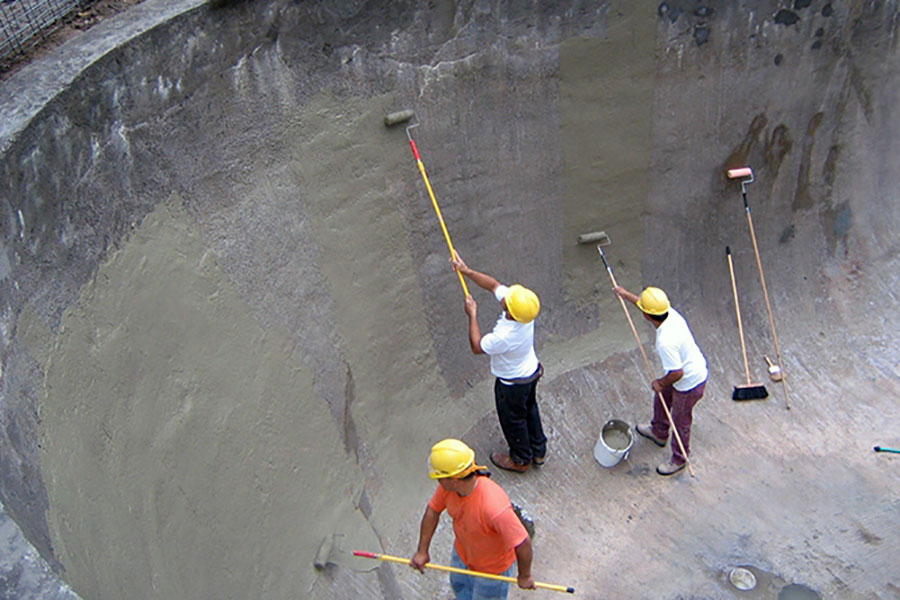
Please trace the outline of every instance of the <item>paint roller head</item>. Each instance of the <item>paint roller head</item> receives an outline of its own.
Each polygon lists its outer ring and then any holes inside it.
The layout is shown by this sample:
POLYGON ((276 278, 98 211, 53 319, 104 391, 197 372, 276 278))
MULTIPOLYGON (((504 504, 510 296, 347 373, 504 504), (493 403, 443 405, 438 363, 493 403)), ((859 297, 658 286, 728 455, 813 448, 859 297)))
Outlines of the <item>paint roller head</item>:
POLYGON ((319 570, 324 569, 330 561, 332 551, 334 542, 333 535, 329 535, 321 542, 314 559, 314 567, 319 570))
POLYGON ((600 246, 610 245, 611 241, 605 231, 597 231, 579 235, 577 240, 579 244, 583 244, 596 243, 600 246))
POLYGON ((408 121, 415 116, 415 110, 410 109, 390 113, 384 117, 384 124, 388 127, 408 121))
POLYGON ((729 179, 732 179, 748 177, 753 177, 753 173, 751 168, 747 167, 742 167, 740 168, 730 169, 726 172, 729 179))

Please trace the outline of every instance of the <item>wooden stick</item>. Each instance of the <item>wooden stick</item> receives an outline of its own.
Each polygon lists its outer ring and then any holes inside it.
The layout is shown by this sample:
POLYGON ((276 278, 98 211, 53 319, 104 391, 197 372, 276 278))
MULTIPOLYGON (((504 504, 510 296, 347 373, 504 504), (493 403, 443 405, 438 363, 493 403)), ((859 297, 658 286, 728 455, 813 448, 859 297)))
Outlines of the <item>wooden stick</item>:
POLYGON ((777 359, 781 368, 784 396, 787 410, 791 409, 788 392, 787 377, 784 368, 784 362, 781 353, 773 315, 768 294, 756 238, 749 206, 746 193, 742 187, 742 195, 756 261, 762 287, 777 359))
POLYGON ((731 282, 734 298, 737 321, 741 345, 746 377, 747 386, 751 385, 749 366, 744 337, 737 290, 732 258, 730 250, 730 247, 726 247, 726 251, 731 280, 731 282))
MULTIPOLYGON (((691 463, 675 424, 672 416, 666 404, 663 396, 660 392, 656 392, 659 400, 671 426, 674 435, 682 454, 685 458, 687 468, 691 476, 695 476, 691 463)), ((616 295, 625 314, 635 339, 644 361, 649 377, 653 380, 653 372, 652 367, 641 342, 640 338, 623 298, 620 296, 616 295)), ((610 278, 614 288, 618 286, 611 267, 608 263, 602 248, 598 245, 597 247, 610 278)))

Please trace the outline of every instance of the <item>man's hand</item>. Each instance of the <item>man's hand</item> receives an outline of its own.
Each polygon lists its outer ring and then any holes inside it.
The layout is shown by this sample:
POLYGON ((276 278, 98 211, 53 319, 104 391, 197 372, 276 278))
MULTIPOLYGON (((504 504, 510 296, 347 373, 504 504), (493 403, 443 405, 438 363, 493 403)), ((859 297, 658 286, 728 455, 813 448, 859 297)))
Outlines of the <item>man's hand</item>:
POLYGON ((454 269, 458 272, 465 274, 468 268, 465 262, 461 258, 454 249, 453 255, 450 259, 450 262, 454 269))
POLYGON ((475 300, 469 294, 465 299, 465 312, 469 317, 474 318, 477 316, 477 304, 475 300))
POLYGON ((417 552, 411 559, 409 564, 413 568, 418 570, 419 572, 424 573, 425 569, 425 564, 430 562, 430 556, 428 552, 417 552))
POLYGON ((658 393, 662 393, 665 386, 663 386, 660 379, 655 379, 651 382, 651 386, 654 391, 658 393))
POLYGON ((617 285, 613 287, 614 293, 623 300, 636 305, 639 297, 626 289, 622 285, 617 285))
POLYGON ((518 574, 517 579, 518 586, 523 589, 536 589, 535 580, 530 574, 526 575, 518 574))

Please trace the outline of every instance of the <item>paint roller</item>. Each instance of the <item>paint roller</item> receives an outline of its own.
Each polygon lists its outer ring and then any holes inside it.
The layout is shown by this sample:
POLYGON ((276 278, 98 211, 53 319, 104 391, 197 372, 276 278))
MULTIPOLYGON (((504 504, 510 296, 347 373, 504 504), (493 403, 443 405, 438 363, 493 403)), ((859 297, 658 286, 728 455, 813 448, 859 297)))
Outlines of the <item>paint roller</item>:
POLYGON ((582 234, 578 236, 577 240, 579 244, 596 244, 600 246, 606 246, 610 244, 611 240, 605 231, 596 231, 593 232, 582 234))
POLYGON ((318 570, 324 569, 331 560, 332 553, 334 546, 334 537, 333 534, 323 539, 316 553, 314 560, 314 567, 318 570))
MULTIPOLYGON (((374 570, 377 566, 359 557, 353 556, 347 551, 343 549, 346 541, 346 533, 333 532, 322 539, 314 557, 313 565, 317 571, 325 571, 330 567, 338 566, 356 572, 366 572, 374 570)), ((373 531, 372 536, 364 536, 370 542, 376 539, 373 531)))
MULTIPOLYGON (((409 129, 419 126, 419 120, 414 110, 409 109, 388 113, 384 118, 385 127, 391 127, 415 119, 415 122, 406 127, 406 133, 415 159, 438 219, 449 250, 451 259, 456 259, 456 254, 450 236, 426 172, 425 167, 409 129)), ((459 280, 466 297, 470 296, 467 285, 461 272, 457 271, 459 280)))
POLYGON ((390 127, 410 120, 416 116, 415 110, 407 109, 400 111, 390 113, 384 117, 384 122, 385 126, 390 127))

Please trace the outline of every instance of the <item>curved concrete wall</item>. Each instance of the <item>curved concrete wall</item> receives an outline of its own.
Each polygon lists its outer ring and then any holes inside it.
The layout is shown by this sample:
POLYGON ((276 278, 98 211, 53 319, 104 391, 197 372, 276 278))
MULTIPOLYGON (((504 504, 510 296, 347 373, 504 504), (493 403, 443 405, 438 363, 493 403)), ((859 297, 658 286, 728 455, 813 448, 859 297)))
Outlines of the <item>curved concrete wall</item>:
MULTIPOLYGON (((897 121, 897 3, 737 2, 727 7, 698 7, 695 2, 556 3, 541 9, 501 3, 401 3, 185 2, 148 0, 0 87, 11 118, 3 134, 0 274, 3 278, 2 500, 40 551, 83 598, 432 597, 445 587, 444 579, 346 557, 354 547, 406 556, 414 549, 420 514, 432 488, 422 466, 430 444, 451 434, 470 441, 482 457, 500 443, 486 362, 468 352, 460 286, 446 263, 446 247, 401 128, 384 128, 384 113, 414 107, 422 124, 413 131, 456 247, 469 263, 508 282, 521 281, 542 295, 538 350, 548 371, 540 391, 554 462, 522 478, 494 475, 538 520, 536 576, 575 586, 588 597, 730 597, 723 573, 736 563, 755 566, 763 587, 801 582, 823 593, 884 597, 896 592, 888 559, 898 551, 886 499, 900 478, 869 452, 898 414, 897 310, 897 121), (578 233, 607 230, 619 281, 633 289, 651 283, 664 287, 690 321, 711 365, 710 387, 694 424, 696 479, 660 480, 651 465, 663 458, 639 443, 625 465, 603 471, 589 454, 604 419, 646 420, 649 407, 639 354, 593 248, 575 244, 578 233), (732 404, 731 387, 743 377, 723 246, 734 249, 753 369, 773 349, 738 186, 724 177, 725 168, 748 164, 757 172, 749 196, 791 387, 791 412, 776 384, 767 403, 732 404), (311 564, 322 539, 337 533, 336 564, 318 573, 311 564)), ((448 563, 449 526, 433 542, 434 561, 448 563)), ((495 308, 487 294, 476 292, 483 327, 489 328, 495 308)))

